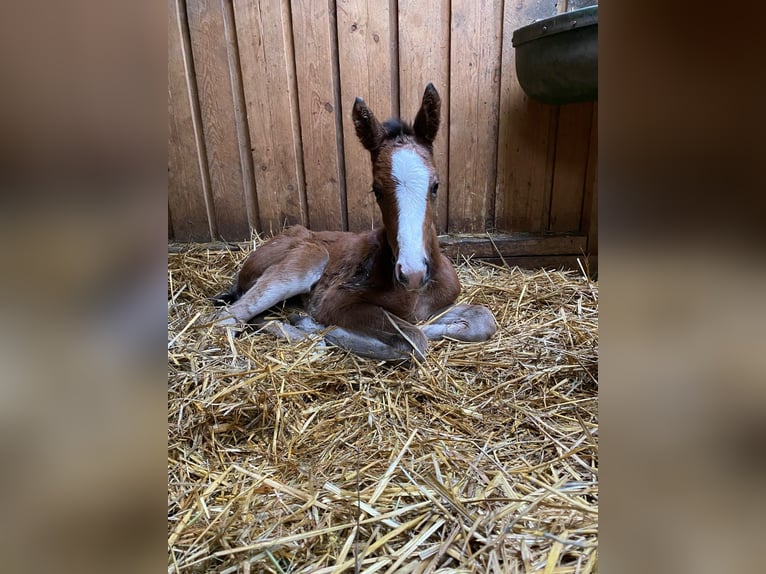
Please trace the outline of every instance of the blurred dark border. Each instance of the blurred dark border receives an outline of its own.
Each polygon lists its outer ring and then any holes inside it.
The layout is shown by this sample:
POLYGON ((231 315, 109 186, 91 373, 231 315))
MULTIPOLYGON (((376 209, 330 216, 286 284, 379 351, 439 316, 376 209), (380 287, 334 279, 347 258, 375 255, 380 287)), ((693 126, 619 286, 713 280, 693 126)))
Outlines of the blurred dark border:
POLYGON ((606 572, 758 572, 758 538, 762 539, 763 496, 758 485, 764 484, 763 441, 766 436, 766 390, 761 363, 766 341, 764 333, 766 273, 763 269, 765 124, 762 45, 764 5, 653 2, 604 2, 599 9, 599 118, 601 421, 600 567, 606 572))
POLYGON ((166 365, 164 356, 167 247, 166 143, 167 139, 166 44, 166 5, 144 0, 128 3, 79 1, 16 3, 5 7, 0 25, 0 264, 2 271, 0 306, 0 458, 3 469, 0 473, 0 547, 4 571, 93 572, 140 572, 166 569, 166 365))

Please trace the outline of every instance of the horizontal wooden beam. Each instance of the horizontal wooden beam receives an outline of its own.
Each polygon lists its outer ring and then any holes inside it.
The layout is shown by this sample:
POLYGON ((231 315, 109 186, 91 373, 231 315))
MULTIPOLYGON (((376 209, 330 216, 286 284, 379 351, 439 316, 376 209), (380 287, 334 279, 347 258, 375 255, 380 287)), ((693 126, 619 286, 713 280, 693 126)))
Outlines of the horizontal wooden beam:
MULTIPOLYGON (((544 234, 528 234, 468 236, 440 236, 440 243, 447 255, 458 263, 464 258, 478 259, 497 265, 517 266, 526 269, 566 269, 581 270, 581 265, 591 278, 596 278, 598 270, 598 256, 594 254, 585 255, 586 245, 586 235, 545 233, 544 234)), ((213 242, 203 243, 190 243, 168 242, 168 253, 181 253, 191 251, 241 251, 251 249, 252 242, 240 243, 213 242)))
MULTIPOLYGON (((215 242, 192 242, 170 241, 168 244, 168 253, 181 253, 207 251, 214 252, 237 251, 245 251, 244 243, 226 242, 217 241, 215 242)), ((248 242, 247 249, 251 247, 252 243, 248 242)))
POLYGON ((524 269, 563 269, 579 271, 584 270, 591 278, 595 278, 597 271, 598 260, 597 256, 592 257, 571 255, 552 255, 550 256, 531 256, 483 258, 482 262, 500 266, 517 267, 524 269))
MULTIPOLYGON (((581 256, 585 253, 587 237, 583 234, 561 233, 516 233, 518 234, 476 235, 447 235, 439 237, 440 245, 450 258, 471 257, 478 259, 488 259, 505 257, 568 255, 581 256)), ((249 248, 250 243, 224 242, 193 243, 168 242, 168 252, 182 252, 194 250, 226 251, 249 248)))
POLYGON ((528 256, 539 256, 568 255, 581 256, 586 252, 587 238, 584 234, 560 233, 519 233, 514 234, 470 236, 454 235, 440 237, 440 245, 450 258, 471 257, 478 259, 502 258, 528 256))

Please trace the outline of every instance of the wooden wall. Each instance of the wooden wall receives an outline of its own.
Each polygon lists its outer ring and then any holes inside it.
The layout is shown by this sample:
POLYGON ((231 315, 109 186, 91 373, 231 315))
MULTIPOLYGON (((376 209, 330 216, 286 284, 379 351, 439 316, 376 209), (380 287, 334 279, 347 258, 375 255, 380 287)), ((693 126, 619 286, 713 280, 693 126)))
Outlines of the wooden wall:
POLYGON ((553 256, 596 251, 596 105, 591 103, 552 106, 528 100, 517 82, 511 36, 516 28, 562 11, 595 3, 587 0, 518 0, 247 0, 169 0, 168 97, 169 116, 168 183, 169 237, 175 241, 248 240, 252 230, 269 235, 290 224, 301 223, 313 229, 365 230, 380 222, 370 188, 369 156, 355 137, 350 112, 355 96, 362 96, 381 120, 397 114, 410 121, 417 110, 426 83, 433 82, 442 96, 443 122, 435 144, 436 162, 441 175, 438 217, 439 233, 511 235, 537 245, 519 256, 553 256))

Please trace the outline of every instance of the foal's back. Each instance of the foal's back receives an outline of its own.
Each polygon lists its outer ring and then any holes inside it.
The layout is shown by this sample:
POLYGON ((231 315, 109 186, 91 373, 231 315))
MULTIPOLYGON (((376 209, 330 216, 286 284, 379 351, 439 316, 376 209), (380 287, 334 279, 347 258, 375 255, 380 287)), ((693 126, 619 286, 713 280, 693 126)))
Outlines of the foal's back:
MULTIPOLYGON (((328 262, 323 275, 346 277, 350 270, 367 260, 378 242, 374 234, 359 234, 348 232, 329 231, 313 232, 301 225, 295 225, 286 229, 263 245, 255 249, 245 260, 237 277, 236 286, 241 293, 247 292, 268 269, 275 264, 285 260, 287 255, 297 250, 305 250, 312 247, 316 247, 327 252, 328 262)), ((304 271, 290 264, 289 269, 296 272, 304 271)))

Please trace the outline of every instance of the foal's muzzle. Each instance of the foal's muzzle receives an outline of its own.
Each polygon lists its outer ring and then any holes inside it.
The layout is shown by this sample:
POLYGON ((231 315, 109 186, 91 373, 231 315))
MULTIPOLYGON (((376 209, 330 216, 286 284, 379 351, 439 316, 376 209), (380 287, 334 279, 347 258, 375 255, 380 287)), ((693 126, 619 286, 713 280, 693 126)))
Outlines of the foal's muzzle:
POLYGON ((431 271, 430 266, 427 261, 424 261, 423 268, 418 270, 405 270, 400 263, 397 263, 395 267, 395 277, 398 282, 409 290, 414 291, 419 290, 426 286, 431 278, 431 271))

